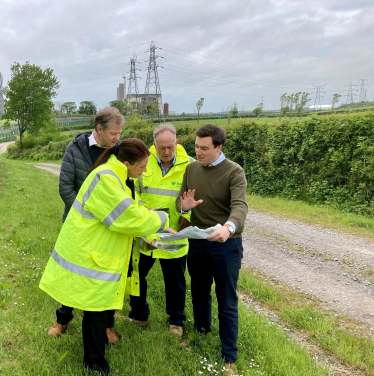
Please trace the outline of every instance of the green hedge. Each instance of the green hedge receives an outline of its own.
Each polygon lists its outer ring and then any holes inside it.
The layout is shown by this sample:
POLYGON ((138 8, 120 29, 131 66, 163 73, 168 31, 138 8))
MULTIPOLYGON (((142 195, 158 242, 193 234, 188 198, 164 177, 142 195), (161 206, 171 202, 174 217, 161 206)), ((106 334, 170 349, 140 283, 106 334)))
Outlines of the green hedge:
MULTIPOLYGON (((372 216, 374 212, 373 200, 374 190, 374 110, 360 113, 347 113, 343 115, 335 115, 321 116, 315 115, 300 119, 285 118, 273 123, 267 123, 241 119, 225 129, 228 135, 224 150, 226 156, 245 168, 249 192, 265 196, 279 195, 292 199, 299 199, 318 204, 329 204, 343 210, 372 216)), ((192 127, 182 127, 177 129, 179 141, 185 148, 189 155, 195 156, 194 147, 196 126, 192 127)), ((137 130, 124 130, 122 134, 123 138, 130 137, 140 138, 149 146, 153 141, 152 128, 137 130)))
MULTIPOLYGON (((278 195, 293 199, 299 199, 314 203, 332 205, 346 211, 373 216, 374 212, 373 198, 374 194, 374 111, 367 111, 337 115, 321 116, 315 115, 296 120, 288 118, 281 119, 277 122, 269 123, 252 120, 240 119, 230 126, 225 128, 228 136, 224 148, 225 156, 243 166, 247 177, 249 192, 265 196, 278 195)), ((9 158, 32 159, 60 159, 71 139, 60 142, 51 142, 46 146, 21 153, 14 144, 8 147, 9 158)), ((194 147, 196 126, 185 126, 177 129, 179 142, 183 145, 189 155, 195 156, 194 147)), ((153 143, 153 127, 147 127, 142 129, 124 129, 121 134, 121 139, 133 137, 141 139, 149 146, 153 143)))
POLYGON ((229 132, 225 151, 227 157, 243 166, 247 176, 249 191, 261 195, 280 195, 294 199, 301 199, 313 203, 330 204, 344 210, 360 214, 373 215, 374 171, 374 111, 342 115, 332 115, 324 117, 314 116, 291 123, 287 120, 276 124, 257 124, 256 122, 244 121, 229 132))

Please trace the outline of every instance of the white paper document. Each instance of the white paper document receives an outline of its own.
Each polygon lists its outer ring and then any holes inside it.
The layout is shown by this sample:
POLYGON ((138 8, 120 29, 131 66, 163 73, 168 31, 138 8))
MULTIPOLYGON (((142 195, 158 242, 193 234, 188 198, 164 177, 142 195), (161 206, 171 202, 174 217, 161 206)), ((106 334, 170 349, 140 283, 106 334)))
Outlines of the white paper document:
POLYGON ((157 233, 158 236, 160 236, 161 241, 174 241, 181 240, 186 238, 191 239, 206 239, 210 235, 216 230, 221 227, 223 226, 219 224, 218 224, 217 225, 204 230, 198 228, 198 227, 194 226, 190 226, 186 228, 175 234, 165 233, 157 233))
POLYGON ((157 248, 160 249, 170 252, 175 252, 180 249, 186 246, 186 244, 168 243, 163 243, 159 241, 156 241, 154 245, 152 245, 152 243, 147 241, 145 237, 140 238, 147 243, 157 248))

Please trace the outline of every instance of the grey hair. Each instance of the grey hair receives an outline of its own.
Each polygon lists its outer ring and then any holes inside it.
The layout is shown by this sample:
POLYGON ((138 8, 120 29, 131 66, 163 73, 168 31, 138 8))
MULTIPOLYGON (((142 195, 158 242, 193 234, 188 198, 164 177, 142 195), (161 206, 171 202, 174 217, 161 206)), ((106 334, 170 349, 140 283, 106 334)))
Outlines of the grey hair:
POLYGON ((167 123, 160 124, 160 125, 154 129, 153 133, 154 141, 156 141, 157 136, 162 133, 166 131, 170 131, 175 137, 176 140, 176 131, 175 127, 171 124, 167 123))

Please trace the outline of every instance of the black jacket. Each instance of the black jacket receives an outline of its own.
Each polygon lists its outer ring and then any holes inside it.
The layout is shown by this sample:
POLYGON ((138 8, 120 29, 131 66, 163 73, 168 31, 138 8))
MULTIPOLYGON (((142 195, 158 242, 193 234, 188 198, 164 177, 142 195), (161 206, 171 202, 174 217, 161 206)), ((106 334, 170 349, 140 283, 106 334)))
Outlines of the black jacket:
MULTIPOLYGON (((59 194, 65 204, 65 209, 63 215, 63 222, 64 222, 73 203, 78 193, 78 192, 84 181, 87 173, 92 167, 96 160, 91 160, 88 149, 87 138, 91 135, 92 131, 78 134, 74 137, 73 141, 69 143, 65 151, 61 168, 59 183, 59 194)), ((116 145, 120 144, 117 141, 116 145)))
POLYGON ((59 193, 65 204, 65 208, 63 216, 63 220, 64 222, 81 186, 85 179, 87 172, 91 169, 93 162, 90 157, 86 140, 90 136, 92 132, 85 132, 77 135, 74 138, 68 145, 65 151, 61 168, 59 183, 59 193))

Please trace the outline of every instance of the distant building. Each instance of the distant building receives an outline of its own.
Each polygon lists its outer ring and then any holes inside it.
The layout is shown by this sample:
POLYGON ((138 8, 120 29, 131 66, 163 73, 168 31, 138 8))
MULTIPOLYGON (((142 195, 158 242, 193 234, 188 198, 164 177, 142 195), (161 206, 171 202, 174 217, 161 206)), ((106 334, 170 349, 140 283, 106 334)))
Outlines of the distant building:
POLYGON ((162 108, 162 95, 160 94, 149 94, 147 97, 146 94, 137 94, 139 95, 133 94, 127 94, 126 97, 128 101, 129 102, 127 103, 136 102, 140 105, 149 104, 156 102, 158 103, 158 109, 161 114, 162 108))
POLYGON ((313 105, 308 108, 311 110, 331 110, 332 108, 332 106, 330 105, 319 105, 321 106, 317 105, 313 105))
POLYGON ((169 115, 169 105, 166 101, 164 104, 164 108, 163 113, 165 115, 169 115))
POLYGON ((176 111, 168 111, 168 115, 176 115, 176 111))
POLYGON ((120 83, 118 88, 117 89, 117 100, 122 100, 126 98, 126 79, 124 76, 124 83, 120 83))

